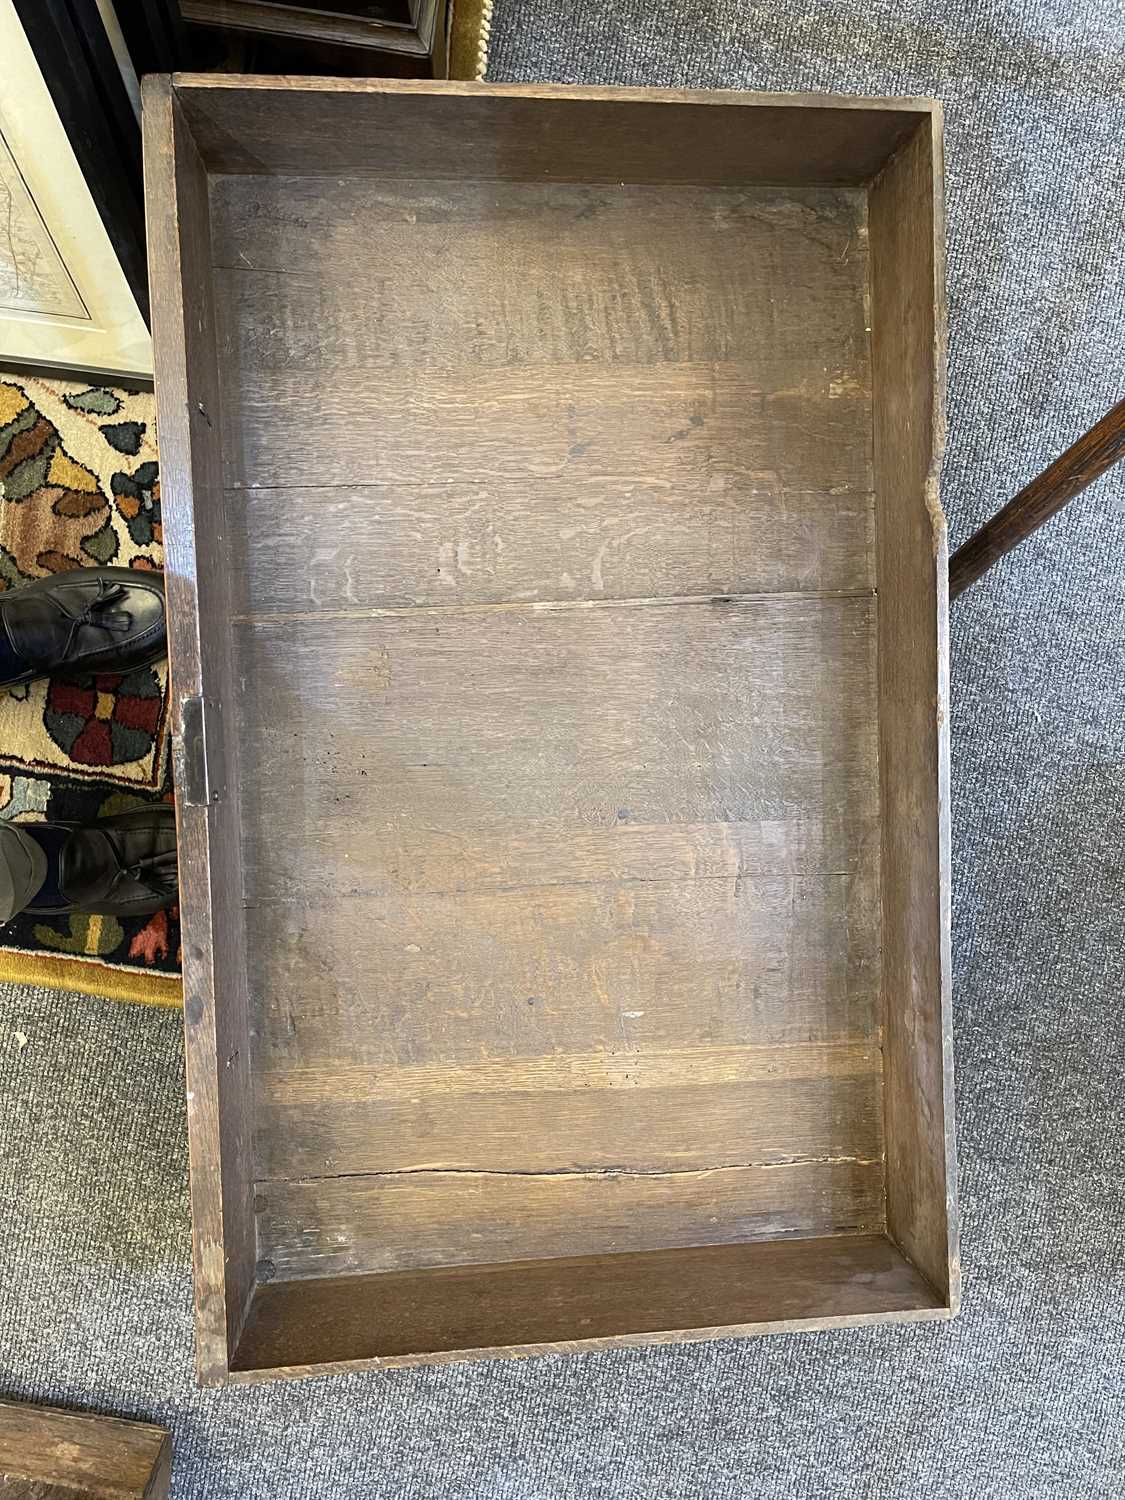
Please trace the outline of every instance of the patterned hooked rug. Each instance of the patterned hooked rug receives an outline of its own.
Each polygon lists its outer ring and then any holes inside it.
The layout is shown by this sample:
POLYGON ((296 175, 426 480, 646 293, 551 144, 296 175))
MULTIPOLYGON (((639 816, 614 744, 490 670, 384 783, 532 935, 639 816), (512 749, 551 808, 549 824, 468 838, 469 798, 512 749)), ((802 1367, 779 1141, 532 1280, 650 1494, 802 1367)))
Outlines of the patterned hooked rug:
MULTIPOLYGON (((153 395, 68 381, 26 376, 0 376, 0 592, 44 575, 100 563, 159 571, 163 562, 153 395)), ((103 674, 71 682, 44 680, 0 693, 0 818, 83 820, 172 797, 168 751, 167 670, 164 663, 125 674, 103 674)), ((0 980, 45 985, 157 1004, 181 1002, 179 915, 174 908, 146 918, 18 916, 0 929, 0 980)))

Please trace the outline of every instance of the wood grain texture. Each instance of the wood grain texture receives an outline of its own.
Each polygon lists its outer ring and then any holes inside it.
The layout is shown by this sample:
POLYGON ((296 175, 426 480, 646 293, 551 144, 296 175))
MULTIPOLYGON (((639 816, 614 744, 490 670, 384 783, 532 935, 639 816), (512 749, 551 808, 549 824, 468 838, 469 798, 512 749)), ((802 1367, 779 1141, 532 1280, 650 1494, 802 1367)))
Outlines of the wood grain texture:
MULTIPOLYGON (((795 876, 848 875, 861 870, 880 837, 875 809, 851 811, 794 807, 787 817, 707 822, 648 822, 637 817, 637 809, 619 808, 612 824, 589 826, 537 817, 523 827, 475 827, 471 840, 457 829, 385 819, 377 846, 361 840, 345 849, 347 871, 330 864, 329 840, 342 837, 318 823, 310 825, 308 848, 324 857, 333 890, 356 897, 402 894, 449 896, 581 884, 620 885, 710 880, 741 881, 795 876)), ((274 863, 256 863, 248 857, 248 886, 255 901, 307 899, 308 884, 299 868, 280 868, 274 863)), ((352 776, 348 799, 364 795, 366 777, 352 776)))
MULTIPOLYGON (((347 1208, 357 1215, 351 1242, 375 1270, 413 1255, 461 1259, 454 1226, 465 1219, 466 1184, 452 1173, 643 1172, 630 1201, 651 1203, 648 1237, 685 1209, 677 1244, 701 1233, 694 1170, 807 1161, 790 1214, 771 1217, 775 1184, 752 1170, 714 1213, 734 1237, 749 1223, 815 1232, 878 1221, 882 1146, 878 1074, 833 1074, 822 1056, 805 1080, 785 1071, 791 1043, 877 1035, 878 953, 872 600, 862 597, 652 603, 554 610, 404 611, 348 618, 348 633, 317 617, 247 625, 237 631, 246 690, 240 724, 246 780, 246 915, 255 1020, 260 1177, 444 1171, 425 1195, 426 1214, 446 1218, 426 1236, 401 1212, 403 1237, 382 1245, 369 1222, 373 1191, 351 1187, 316 1235, 279 1234, 277 1264, 314 1275, 342 1236, 335 1223, 347 1208), (744 859, 786 869, 787 817, 804 813, 841 861, 832 872, 750 874, 744 859), (850 1206, 826 1193, 819 1165, 865 1164, 850 1206), (774 1077, 741 1077, 738 1047, 772 1047, 774 1077), (296 703, 316 702, 316 732, 302 739, 296 703), (572 1077, 567 1090, 546 1087, 552 1058, 572 1077), (508 1059, 507 1087, 495 1087, 487 1068, 508 1059), (598 1066, 625 1087, 591 1088, 598 1066), (778 842, 763 840, 761 820, 777 819, 778 842), (476 1064, 474 1083, 462 1090, 455 1079, 476 1064), (725 1049, 716 1077, 707 1047, 725 1049)), ((561 1254, 605 1245, 605 1195, 579 1179, 555 1229, 561 1254)), ((509 1244, 543 1254, 542 1200, 518 1183, 506 1211, 509 1244)))
POLYGON ((220 75, 179 74, 175 82, 210 171, 494 180, 549 179, 584 182, 856 184, 869 180, 931 104, 924 100, 873 100, 705 91, 598 88, 547 84, 509 85, 289 78, 224 78, 220 75))
MULTIPOLYGON (((182 739, 184 699, 203 694, 228 711, 234 700, 230 643, 229 573, 225 563, 219 435, 221 418, 209 257, 210 246, 206 175, 167 79, 148 78, 144 96, 145 172, 165 540, 174 736, 182 739)), ((243 929, 236 893, 241 886, 237 748, 232 737, 213 733, 211 749, 225 765, 223 802, 202 808, 177 799, 187 1073, 198 1363, 205 1379, 223 1374, 251 1293, 255 1260, 249 1098, 249 1049, 243 929)))
POLYGON ((1121 400, 1072 446, 1024 488, 956 551, 949 563, 949 599, 956 598, 998 560, 1016 547, 1100 476, 1125 457, 1125 399, 1121 400))
POLYGON ((618 825, 780 822, 803 816, 833 822, 865 821, 875 812, 875 617, 869 597, 738 598, 549 609, 457 611, 451 616, 416 610, 381 616, 295 620, 237 626, 239 668, 246 682, 239 717, 248 841, 245 895, 251 903, 295 889, 285 872, 298 869, 308 891, 347 894, 387 890, 383 841, 436 834, 503 833, 517 841, 551 827, 606 833, 618 825))
MULTIPOLYGON (((346 213, 333 206, 334 186, 307 180, 290 204, 269 178, 222 178, 211 194, 216 223, 228 485, 235 488, 379 485, 399 491, 400 533, 408 535, 418 486, 497 494, 515 568, 529 548, 549 541, 534 521, 565 491, 559 527, 587 526, 606 493, 663 495, 665 533, 699 516, 713 533, 717 514, 755 510, 754 495, 772 494, 789 519, 783 545, 793 573, 802 547, 809 572, 817 572, 819 548, 838 561, 854 537, 853 558, 869 555, 859 533, 870 487, 870 397, 865 324, 865 224, 854 194, 721 194, 712 214, 702 215, 699 192, 673 187, 599 189, 531 184, 350 184, 346 213), (302 422, 277 423, 277 412, 305 410, 315 389, 318 442, 310 443, 302 422), (860 513, 836 536, 833 500, 860 513), (432 300, 415 295, 420 280, 432 287, 432 300)), ((473 537, 444 536, 441 582, 446 589, 472 561, 473 537)), ((612 559, 614 517, 595 550, 612 559)), ((252 497, 246 498, 246 531, 256 534, 252 497)), ((744 541, 773 543, 759 531, 744 541)))
POLYGON ((280 1276, 638 1245, 882 1227, 882 1127, 879 1071, 836 1071, 836 1052, 877 1038, 878 945, 873 568, 864 202, 851 193, 763 194, 529 185, 346 183, 331 202, 322 181, 239 177, 213 183, 230 522, 243 592, 235 631, 243 693, 244 886, 254 1013, 260 1256, 280 1276), (717 552, 724 580, 814 592, 786 598, 712 594, 717 552), (290 420, 299 379, 316 392, 316 448, 290 420), (491 528, 479 572, 459 519, 482 503, 491 528), (793 1050, 811 1039, 828 1042, 801 1080, 787 1072, 793 1050), (391 1235, 373 1174, 399 1194, 391 1235), (358 496, 351 482, 374 457, 379 484, 358 496), (546 1086, 556 1064, 574 1076, 568 1089, 546 1086), (746 1079, 759 1046, 772 1075, 746 1079), (414 279, 435 287, 435 302, 419 306, 414 279), (503 1203, 504 1236, 481 1226, 503 1203), (379 271, 360 309, 353 292, 379 271), (626 1088, 592 1088, 599 1071, 626 1088))
POLYGON ((893 1318, 934 1318, 948 1311, 898 1249, 881 1235, 832 1237, 503 1264, 265 1284, 259 1288, 235 1362, 236 1371, 298 1375, 330 1372, 360 1362, 375 1366, 434 1362, 491 1355, 508 1357, 829 1326, 893 1318))
POLYGON ((580 471, 573 476, 467 478, 451 486, 394 484, 309 490, 276 489, 228 492, 236 609, 242 614, 280 615, 373 608, 669 596, 677 588, 691 595, 865 589, 873 587, 873 500, 864 492, 800 493, 785 489, 773 474, 715 475, 709 480, 612 476, 580 471))
POLYGON ((673 585, 688 591, 871 586, 869 403, 865 322, 866 214, 856 194, 504 184, 341 184, 330 198, 320 180, 219 178, 212 191, 228 420, 229 484, 254 487, 331 481, 342 488, 227 496, 256 608, 303 608, 325 603, 437 603, 659 594, 673 585), (276 427, 275 412, 302 404, 317 389, 317 419, 328 439, 310 446, 300 423, 276 427), (375 484, 357 488, 344 478, 361 474, 375 484))
POLYGON ((170 1483, 172 1448, 170 1435, 160 1427, 91 1414, 82 1414, 0 1401, 0 1496, 5 1500, 166 1500, 170 1483))
MULTIPOLYGON (((333 1202, 334 1174, 347 1174, 373 1201, 381 1190, 425 1188, 431 1206, 444 1190, 498 1188, 518 1202, 521 1178, 542 1179, 547 1188, 596 1203, 585 1189, 611 1178, 667 1204, 683 1184, 658 1179, 744 1171, 748 1182, 773 1195, 782 1180, 809 1187, 801 1211, 821 1211, 822 1177, 840 1181, 862 1195, 865 1226, 879 1216, 882 1133, 879 1047, 871 1042, 646 1050, 626 1045, 591 1052, 510 1058, 469 1066, 349 1067, 330 1093, 325 1065, 278 1068, 259 1074, 260 1170, 277 1174, 259 1183, 257 1207, 275 1223, 292 1191, 333 1202), (821 1166, 858 1170, 821 1173, 821 1166)), ((813 1226, 819 1233, 848 1224, 840 1196, 830 1206, 833 1219, 813 1226)), ((555 1225, 560 1244, 571 1234, 572 1214, 555 1225)), ((509 1215, 509 1238, 519 1234, 523 1212, 509 1215)), ((332 1248, 308 1243, 310 1265, 332 1248)))
POLYGON ((882 816, 884 1036, 888 1231, 942 1297, 956 1307, 959 1293, 950 995, 949 675, 947 534, 938 487, 944 432, 945 310, 940 116, 917 131, 872 187, 870 209, 878 572, 879 750, 882 816))
POLYGON ((382 371, 535 368, 544 364, 612 366, 769 359, 781 376, 776 391, 805 379, 811 389, 854 388, 865 340, 866 198, 855 190, 729 189, 662 186, 418 181, 401 184, 348 178, 330 188, 322 179, 258 176, 217 178, 211 193, 224 356, 239 368, 382 371), (824 369, 827 331, 833 331, 837 368, 824 369))
POLYGON ((652 1175, 618 1172, 534 1175, 445 1173, 351 1177, 260 1186, 260 1256, 280 1278, 343 1275, 505 1262, 522 1257, 586 1256, 883 1229, 884 1199, 881 1155, 872 1160, 831 1159, 766 1166, 727 1165, 652 1175))
POLYGON ((198 1222, 231 1231, 239 1288, 258 1281, 242 1335, 233 1303, 201 1319, 206 1380, 361 1362, 399 1362, 880 1318, 940 1316, 955 1300, 933 1268, 943 1172, 926 1124, 948 1106, 940 1054, 942 934, 943 747, 932 718, 944 671, 926 485, 933 454, 933 181, 909 164, 936 117, 930 104, 571 90, 185 78, 175 86, 195 141, 174 139, 194 233, 153 265, 185 291, 158 314, 203 343, 200 374, 183 353, 164 384, 173 448, 168 523, 192 572, 182 595, 192 690, 219 694, 231 797, 187 822, 208 832, 186 857, 211 863, 187 943, 208 981, 194 1066, 210 1101, 191 1117, 194 1160, 222 1160, 224 1192, 201 1183, 198 1222), (217 1152, 219 978, 234 974, 232 1078, 242 1102, 217 1152), (905 143, 878 184, 880 269, 868 263, 866 184, 905 143), (898 1178, 894 1223, 885 1204, 884 1135, 898 1178), (882 927, 889 919, 895 976, 883 980, 882 927))
POLYGON ((416 372, 406 387, 380 370, 357 371, 338 383, 297 368, 254 370, 229 385, 226 481, 229 488, 436 484, 512 478, 531 486, 541 479, 562 477, 577 487, 585 481, 652 476, 696 492, 717 476, 719 484, 771 482, 782 492, 870 491, 869 398, 863 393, 791 390, 765 355, 755 379, 741 366, 675 364, 635 367, 555 366, 537 371, 416 372), (316 442, 300 421, 281 422, 278 414, 316 410, 316 442))
MULTIPOLYGON (((620 1082, 601 1088, 582 1082, 581 1053, 562 1056, 576 1080, 570 1091, 543 1086, 554 1055, 502 1060, 521 1075, 522 1088, 494 1091, 484 1079, 478 1093, 451 1087, 438 1066, 350 1068, 351 1097, 333 1091, 326 1066, 310 1064, 292 1070, 275 1067, 262 1076, 266 1099, 259 1107, 262 1171, 273 1177, 444 1172, 522 1174, 605 1172, 638 1175, 847 1157, 877 1164, 883 1149, 877 1068, 796 1078, 784 1071, 784 1047, 776 1048, 772 1077, 740 1080, 736 1047, 645 1050, 643 1041, 626 1037, 617 1045, 587 1055, 620 1082), (717 1051, 734 1055, 731 1080, 711 1078, 699 1059, 717 1051), (430 1076, 407 1097, 396 1075, 401 1071, 414 1078, 430 1076), (293 1071, 303 1080, 306 1095, 299 1103, 288 1090, 293 1071), (323 1084, 318 1097, 309 1097, 314 1079, 323 1084), (355 1087, 366 1071, 368 1087, 355 1087)), ((863 1049, 864 1043, 841 1044, 835 1050, 863 1049)))
POLYGON ((843 877, 767 882, 697 882, 568 887, 500 894, 263 904, 248 920, 257 1032, 256 1065, 355 1061, 359 1065, 465 1061, 477 1055, 537 1056, 568 1047, 582 1052, 617 1045, 625 1028, 635 1050, 700 1045, 772 1045, 870 1035, 877 1023, 878 959, 876 881, 870 877, 855 881, 843 877))

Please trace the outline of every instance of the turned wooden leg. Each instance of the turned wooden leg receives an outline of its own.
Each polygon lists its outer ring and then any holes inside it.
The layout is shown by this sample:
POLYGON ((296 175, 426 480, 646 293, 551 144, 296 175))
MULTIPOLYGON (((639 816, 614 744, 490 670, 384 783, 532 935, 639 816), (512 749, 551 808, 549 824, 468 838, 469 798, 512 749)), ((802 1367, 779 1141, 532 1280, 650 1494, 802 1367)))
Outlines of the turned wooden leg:
POLYGON ((1025 488, 956 551, 949 564, 949 594, 951 601, 973 583, 994 563, 1017 546, 1098 477, 1125 456, 1125 399, 1117 403, 1097 424, 1025 488))

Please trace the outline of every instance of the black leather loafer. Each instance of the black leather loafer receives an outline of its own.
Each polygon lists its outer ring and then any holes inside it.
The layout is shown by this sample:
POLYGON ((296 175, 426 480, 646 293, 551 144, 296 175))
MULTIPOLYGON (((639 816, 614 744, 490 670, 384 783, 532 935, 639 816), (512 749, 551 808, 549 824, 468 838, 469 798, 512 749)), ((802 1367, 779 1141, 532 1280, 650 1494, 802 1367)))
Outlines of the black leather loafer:
POLYGON ((18 825, 21 834, 30 835, 48 852, 48 874, 38 893, 26 902, 25 911, 46 915, 60 915, 80 912, 97 915, 137 916, 149 914, 176 901, 178 894, 177 846, 174 809, 169 804, 157 804, 83 824, 39 823, 18 825))
POLYGON ((166 652, 166 617, 163 579, 159 574, 127 568, 105 567, 76 570, 40 579, 0 594, 0 625, 12 650, 4 652, 10 668, 0 680, 0 688, 15 686, 48 675, 80 676, 102 672, 126 672, 160 659, 166 652))

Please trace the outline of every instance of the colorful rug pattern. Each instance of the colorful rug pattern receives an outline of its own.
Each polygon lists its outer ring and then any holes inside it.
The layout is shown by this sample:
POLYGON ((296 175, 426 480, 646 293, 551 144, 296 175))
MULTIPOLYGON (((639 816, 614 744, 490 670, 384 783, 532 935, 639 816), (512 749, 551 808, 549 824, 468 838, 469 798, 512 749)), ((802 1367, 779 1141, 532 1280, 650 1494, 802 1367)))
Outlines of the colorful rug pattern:
MULTIPOLYGON (((0 376, 0 592, 45 575, 100 563, 159 571, 163 563, 154 399, 152 395, 61 380, 0 376)), ((81 820, 172 797, 169 762, 167 669, 164 664, 123 674, 102 674, 72 682, 46 680, 0 693, 0 818, 81 820)), ((180 936, 176 909, 146 919, 18 917, 0 929, 0 979, 52 985, 152 1003, 178 1003, 180 936)))

